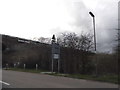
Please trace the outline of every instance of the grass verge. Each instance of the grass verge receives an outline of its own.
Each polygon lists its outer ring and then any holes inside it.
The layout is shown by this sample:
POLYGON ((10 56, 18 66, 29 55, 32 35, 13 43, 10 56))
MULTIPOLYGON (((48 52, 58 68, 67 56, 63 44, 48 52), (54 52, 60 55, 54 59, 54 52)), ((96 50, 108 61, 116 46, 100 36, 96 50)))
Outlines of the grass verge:
MULTIPOLYGON (((54 73, 44 73, 50 75, 59 76, 73 78, 80 79, 91 80, 96 81, 107 82, 111 83, 118 84, 118 75, 101 75, 97 77, 93 75, 89 75, 75 74, 68 74, 54 73)), ((13 68, 9 68, 8 70, 18 71, 25 72, 38 73, 47 72, 49 71, 43 70, 37 69, 39 70, 31 69, 27 69, 13 68)))
POLYGON ((19 71, 23 72, 27 72, 36 73, 47 72, 46 70, 42 70, 38 69, 39 70, 33 69, 28 69, 16 68, 8 68, 10 69, 5 69, 8 70, 19 71))
POLYGON ((81 79, 89 80, 98 81, 111 83, 118 84, 118 75, 102 75, 95 77, 97 76, 92 75, 88 75, 76 74, 62 74, 56 73, 52 74, 52 73, 48 75, 61 76, 68 77, 72 78, 81 79))

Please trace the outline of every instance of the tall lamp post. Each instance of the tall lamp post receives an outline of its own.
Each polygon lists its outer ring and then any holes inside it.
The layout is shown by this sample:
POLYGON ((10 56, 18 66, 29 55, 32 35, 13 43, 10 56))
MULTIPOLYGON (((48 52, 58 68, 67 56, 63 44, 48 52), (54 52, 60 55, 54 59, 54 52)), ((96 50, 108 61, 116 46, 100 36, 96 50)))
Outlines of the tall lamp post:
MULTIPOLYGON (((96 47, 96 38, 95 25, 95 17, 93 13, 91 12, 89 12, 89 13, 93 19, 93 23, 94 33, 94 42, 95 52, 95 54, 97 50, 96 47)), ((98 62, 97 61, 97 56, 96 59, 96 77, 97 75, 97 66, 98 62)))
POLYGON ((93 17, 93 21, 94 33, 94 41, 95 51, 96 53, 96 39, 95 26, 95 17, 93 13, 91 12, 88 13, 93 17))

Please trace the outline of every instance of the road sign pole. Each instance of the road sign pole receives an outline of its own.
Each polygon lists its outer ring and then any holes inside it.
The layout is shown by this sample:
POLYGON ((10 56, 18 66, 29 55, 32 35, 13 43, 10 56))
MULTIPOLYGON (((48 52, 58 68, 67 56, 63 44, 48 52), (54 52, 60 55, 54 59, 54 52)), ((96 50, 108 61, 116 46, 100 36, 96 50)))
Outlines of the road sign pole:
POLYGON ((59 60, 57 61, 58 63, 58 67, 57 65, 58 69, 58 73, 59 71, 59 61, 60 51, 60 47, 58 43, 56 43, 55 39, 56 41, 55 36, 56 35, 53 35, 52 40, 52 71, 53 73, 54 65, 54 60, 59 60))
POLYGON ((53 56, 52 58, 52 74, 53 72, 53 56))
POLYGON ((60 73, 60 45, 59 47, 59 54, 58 65, 58 73, 60 73))
POLYGON ((58 74, 59 72, 60 66, 60 62, 58 58, 58 74))

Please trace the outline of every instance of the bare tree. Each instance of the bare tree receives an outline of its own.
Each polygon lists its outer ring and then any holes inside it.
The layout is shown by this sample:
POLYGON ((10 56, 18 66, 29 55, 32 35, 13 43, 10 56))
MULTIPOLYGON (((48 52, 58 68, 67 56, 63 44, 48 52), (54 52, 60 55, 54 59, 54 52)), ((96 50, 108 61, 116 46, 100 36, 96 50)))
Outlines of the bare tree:
POLYGON ((93 46, 93 41, 92 40, 93 36, 92 35, 88 33, 89 34, 81 34, 79 37, 77 34, 73 33, 62 33, 62 34, 58 36, 58 43, 62 46, 64 47, 68 47, 81 50, 85 51, 89 51, 92 50, 93 46))
POLYGON ((81 34, 81 36, 79 38, 77 46, 77 49, 85 51, 91 51, 93 47, 93 42, 92 38, 93 40, 93 35, 92 35, 88 33, 89 34, 81 34))
POLYGON ((77 34, 73 33, 62 33, 61 36, 58 36, 58 40, 57 41, 61 46, 65 47, 76 48, 76 45, 78 41, 78 37, 77 34))
MULTIPOLYGON (((73 50, 81 50, 78 52, 82 52, 78 55, 81 56, 79 60, 75 59, 74 62, 74 63, 71 63, 70 59, 74 57, 69 55, 68 58, 69 62, 68 62, 69 64, 75 66, 72 64, 76 63, 77 67, 78 65, 78 71, 79 69, 82 74, 87 73, 89 69, 90 69, 92 65, 91 65, 92 63, 90 59, 89 61, 89 59, 88 55, 89 57, 88 51, 91 51, 93 47, 93 35, 89 34, 90 33, 84 34, 82 33, 79 37, 77 34, 73 33, 62 33, 58 38, 58 42, 61 46, 66 47, 73 48, 73 50)), ((68 52, 68 54, 71 53, 73 52, 68 52)))
POLYGON ((38 37, 38 41, 42 43, 51 44, 51 39, 49 38, 40 37, 39 39, 38 37))
POLYGON ((44 37, 40 37, 39 39, 38 37, 38 41, 42 43, 46 42, 45 41, 45 38, 44 37))

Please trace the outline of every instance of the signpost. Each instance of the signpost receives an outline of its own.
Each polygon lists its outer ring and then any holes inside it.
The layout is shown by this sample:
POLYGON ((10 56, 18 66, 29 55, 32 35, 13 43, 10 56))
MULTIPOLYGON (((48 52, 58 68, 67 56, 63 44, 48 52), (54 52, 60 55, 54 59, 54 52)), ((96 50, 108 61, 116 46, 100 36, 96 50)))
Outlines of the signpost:
POLYGON ((58 73, 60 68, 59 66, 61 65, 59 65, 60 59, 60 48, 59 44, 55 42, 55 35, 53 35, 52 42, 52 73, 54 69, 54 60, 57 60, 58 64, 58 73))

